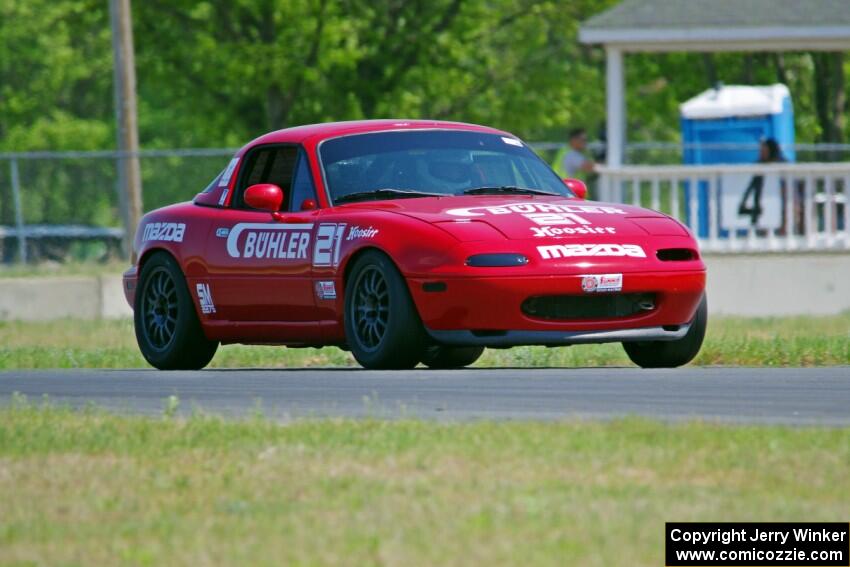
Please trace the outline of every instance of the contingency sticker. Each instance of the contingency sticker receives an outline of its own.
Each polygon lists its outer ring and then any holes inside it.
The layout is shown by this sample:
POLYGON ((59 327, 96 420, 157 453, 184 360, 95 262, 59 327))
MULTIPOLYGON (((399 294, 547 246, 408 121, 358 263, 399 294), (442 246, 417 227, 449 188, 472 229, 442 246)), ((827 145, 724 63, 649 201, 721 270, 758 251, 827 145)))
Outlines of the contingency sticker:
POLYGON ((507 144, 520 147, 523 145, 521 141, 517 139, 513 138, 505 137, 501 137, 502 141, 507 144))
POLYGON ((618 292, 622 290, 623 282, 623 274, 603 274, 601 275, 586 275, 582 276, 582 290, 587 293, 604 292, 618 292))
POLYGON ((337 296, 335 288, 335 285, 333 281, 316 281, 316 292, 318 299, 323 300, 336 299, 337 296))
POLYGON ((219 187, 223 187, 228 185, 230 181, 234 171, 239 161, 240 157, 234 157, 229 163, 223 173, 219 182, 219 187))
POLYGON ((227 199, 229 192, 229 184, 235 169, 239 162, 240 157, 234 157, 229 163, 222 175, 219 182, 219 187, 224 187, 219 200, 219 205, 223 206, 227 199))

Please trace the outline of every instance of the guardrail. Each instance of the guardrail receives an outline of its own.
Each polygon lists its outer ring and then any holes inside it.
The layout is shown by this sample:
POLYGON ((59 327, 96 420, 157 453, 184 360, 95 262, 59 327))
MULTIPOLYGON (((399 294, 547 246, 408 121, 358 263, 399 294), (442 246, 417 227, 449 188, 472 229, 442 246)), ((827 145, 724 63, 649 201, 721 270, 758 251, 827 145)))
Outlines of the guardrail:
POLYGON ((717 252, 778 252, 850 250, 850 207, 847 202, 850 189, 850 162, 839 163, 771 164, 696 166, 626 166, 618 168, 600 168, 599 200, 636 204, 664 212, 685 223, 697 236, 704 251, 717 252))

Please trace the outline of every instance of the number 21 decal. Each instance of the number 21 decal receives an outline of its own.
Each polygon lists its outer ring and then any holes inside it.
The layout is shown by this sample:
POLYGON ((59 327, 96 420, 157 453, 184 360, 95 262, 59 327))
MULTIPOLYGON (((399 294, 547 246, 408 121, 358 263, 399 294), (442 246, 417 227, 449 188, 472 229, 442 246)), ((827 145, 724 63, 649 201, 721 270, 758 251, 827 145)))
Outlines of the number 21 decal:
POLYGON ((340 246, 346 225, 345 223, 327 223, 318 225, 313 255, 313 266, 336 266, 339 264, 340 246))

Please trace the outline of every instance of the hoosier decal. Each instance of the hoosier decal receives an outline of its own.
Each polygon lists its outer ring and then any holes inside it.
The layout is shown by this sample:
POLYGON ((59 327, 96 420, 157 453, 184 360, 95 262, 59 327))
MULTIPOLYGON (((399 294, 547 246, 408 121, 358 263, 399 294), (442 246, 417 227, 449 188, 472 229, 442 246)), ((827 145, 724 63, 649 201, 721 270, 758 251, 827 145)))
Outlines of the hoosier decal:
POLYGON ((613 227, 589 227, 585 226, 573 227, 557 227, 545 226, 543 227, 530 227, 534 237, 551 237, 568 236, 578 234, 615 234, 617 230, 613 227))
POLYGON ((374 229, 371 225, 367 228, 363 228, 359 226, 351 226, 345 240, 352 240, 364 238, 365 239, 370 239, 374 237, 379 231, 378 229, 374 229))
POLYGON ((241 223, 234 226, 230 231, 227 237, 226 248, 229 256, 236 258, 247 258, 306 259, 310 238, 310 234, 313 224, 279 224, 257 223, 241 223))

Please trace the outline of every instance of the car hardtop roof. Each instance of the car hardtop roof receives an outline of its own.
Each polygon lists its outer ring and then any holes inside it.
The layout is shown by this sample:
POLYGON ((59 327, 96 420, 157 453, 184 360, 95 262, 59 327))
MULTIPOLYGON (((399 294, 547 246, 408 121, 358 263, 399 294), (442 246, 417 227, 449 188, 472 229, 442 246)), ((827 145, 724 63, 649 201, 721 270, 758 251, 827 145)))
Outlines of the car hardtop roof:
POLYGON ((443 129, 473 131, 511 136, 509 133, 489 127, 459 122, 431 120, 385 119, 370 120, 344 121, 297 126, 271 132, 254 139, 243 148, 244 150, 258 144, 281 143, 304 143, 308 141, 317 141, 342 135, 397 130, 436 129, 443 129))

